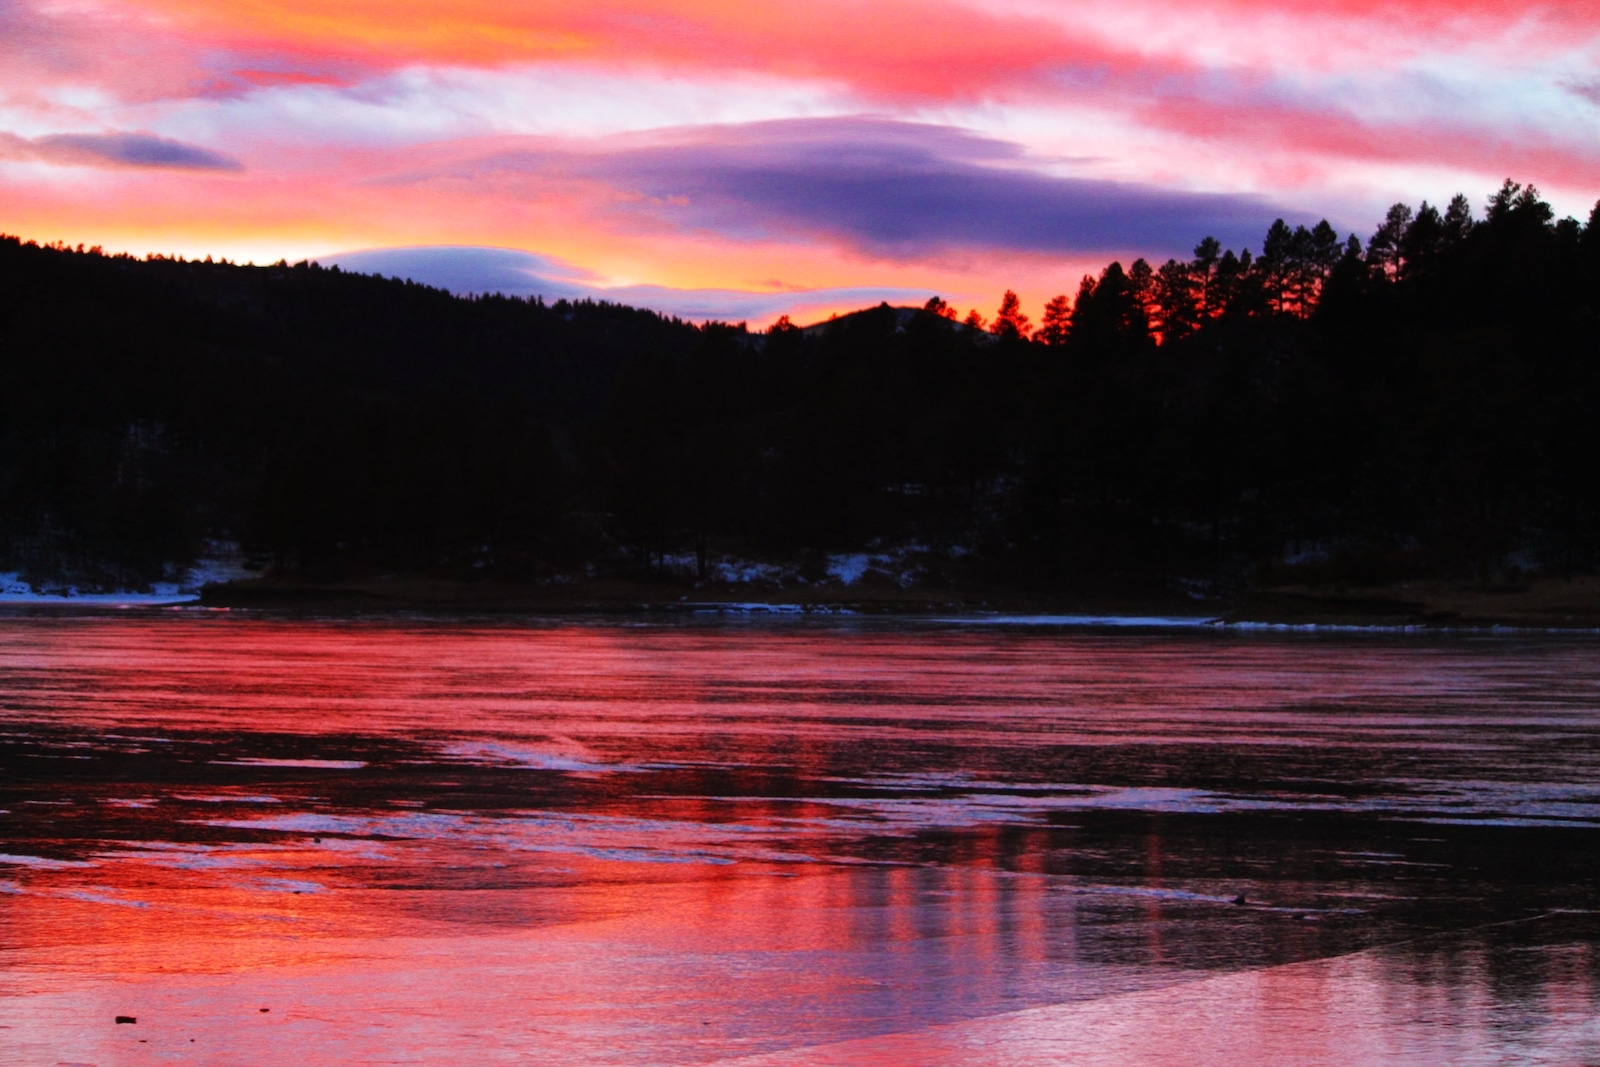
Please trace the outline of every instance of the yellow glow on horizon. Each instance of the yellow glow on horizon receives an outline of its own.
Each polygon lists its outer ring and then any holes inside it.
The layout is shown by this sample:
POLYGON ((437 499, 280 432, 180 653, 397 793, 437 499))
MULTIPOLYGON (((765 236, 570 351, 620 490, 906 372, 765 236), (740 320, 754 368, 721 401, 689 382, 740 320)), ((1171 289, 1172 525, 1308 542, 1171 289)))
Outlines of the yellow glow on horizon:
POLYGON ((557 17, 582 9, 574 5, 546 4, 531 12, 527 4, 514 7, 471 0, 426 0, 401 4, 379 0, 353 0, 335 5, 315 0, 149 0, 145 5, 194 33, 298 43, 312 53, 343 47, 409 60, 446 61, 462 63, 497 63, 513 59, 530 60, 591 52, 599 43, 590 35, 560 25, 557 17))
MULTIPOLYGON (((349 193, 334 192, 309 213, 297 195, 285 201, 265 196, 220 216, 198 217, 187 208, 187 197, 126 198, 87 209, 82 203, 10 202, 0 219, 0 229, 28 240, 101 246, 109 253, 179 255, 198 261, 208 256, 258 264, 324 258, 336 253, 378 248, 451 245, 516 249, 559 260, 596 277, 596 286, 657 285, 680 290, 717 289, 792 296, 797 321, 820 321, 876 301, 827 299, 815 290, 881 288, 942 295, 964 314, 973 307, 991 319, 1004 288, 1016 289, 1036 324, 1044 302, 1057 293, 1072 293, 1082 273, 1097 272, 1111 256, 1054 257, 994 254, 902 261, 875 259, 834 244, 739 243, 708 236, 618 234, 604 229, 558 225, 553 220, 484 218, 463 226, 445 204, 414 204, 410 213, 367 202, 365 218, 349 193), (409 217, 408 225, 396 226, 394 219, 409 217)), ((782 312, 749 320, 752 328, 765 328, 782 312)))

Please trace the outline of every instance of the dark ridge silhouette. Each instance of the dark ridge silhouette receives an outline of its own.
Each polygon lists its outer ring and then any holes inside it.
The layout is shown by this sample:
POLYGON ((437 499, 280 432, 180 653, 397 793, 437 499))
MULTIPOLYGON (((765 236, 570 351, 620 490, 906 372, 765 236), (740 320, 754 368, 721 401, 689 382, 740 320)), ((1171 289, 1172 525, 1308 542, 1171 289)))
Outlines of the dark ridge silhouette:
POLYGON ((1009 291, 990 322, 934 299, 924 309, 877 307, 802 330, 784 319, 763 335, 602 303, 459 297, 411 283, 285 263, 265 267, 126 256, 0 239, 0 570, 135 588, 189 563, 207 539, 239 542, 277 574, 316 580, 379 570, 484 575, 508 580, 658 568, 666 555, 695 557, 702 579, 713 554, 814 562, 821 554, 912 542, 997 584, 1034 590, 1202 579, 1221 585, 1297 577, 1369 582, 1409 577, 1487 577, 1513 570, 1591 572, 1600 560, 1600 217, 1558 220, 1536 191, 1507 181, 1477 218, 1468 201, 1393 207, 1368 239, 1275 223, 1256 253, 1201 240, 1189 261, 1114 263, 1047 304, 1037 334, 1009 291))

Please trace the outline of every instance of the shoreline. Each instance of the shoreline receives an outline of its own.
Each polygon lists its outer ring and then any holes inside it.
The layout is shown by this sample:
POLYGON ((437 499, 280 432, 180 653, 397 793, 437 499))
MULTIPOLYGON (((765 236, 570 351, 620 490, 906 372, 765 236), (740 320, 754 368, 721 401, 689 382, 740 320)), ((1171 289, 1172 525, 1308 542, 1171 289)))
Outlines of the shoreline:
POLYGON ((667 580, 604 579, 542 586, 433 578, 397 577, 319 584, 256 579, 203 586, 197 603, 206 607, 491 614, 598 615, 638 614, 841 615, 1103 628, 1145 628, 1483 632, 1600 632, 1600 578, 1586 577, 1494 584, 1419 582, 1373 587, 1284 586, 1248 591, 1234 597, 1203 600, 1166 591, 1101 591, 1074 595, 975 585, 942 589, 827 584, 801 587, 702 586, 667 580))
POLYGON ((676 580, 604 579, 543 585, 418 576, 383 576, 360 580, 318 583, 259 578, 207 584, 194 593, 108 594, 0 598, 0 611, 116 610, 193 608, 371 615, 402 614, 558 617, 671 616, 899 618, 937 623, 1111 630, 1150 629, 1227 632, 1600 633, 1600 578, 1540 579, 1514 584, 1419 582, 1369 587, 1282 586, 1248 591, 1234 597, 1203 600, 1160 591, 1051 594, 994 586, 937 589, 828 583, 809 586, 695 585, 676 580))

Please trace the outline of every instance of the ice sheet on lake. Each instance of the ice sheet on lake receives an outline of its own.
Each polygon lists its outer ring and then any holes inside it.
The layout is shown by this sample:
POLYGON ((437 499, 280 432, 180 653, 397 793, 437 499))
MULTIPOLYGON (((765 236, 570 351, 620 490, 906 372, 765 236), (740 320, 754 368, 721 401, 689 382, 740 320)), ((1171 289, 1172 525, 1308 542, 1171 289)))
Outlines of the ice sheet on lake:
POLYGON ((450 761, 489 766, 508 766, 532 769, 578 773, 637 772, 646 769, 632 764, 607 762, 598 758, 587 747, 569 739, 553 739, 549 744, 540 746, 497 741, 463 740, 444 743, 438 746, 439 755, 450 761))
POLYGON ((18 866, 42 870, 53 870, 92 867, 93 863, 79 861, 59 860, 36 856, 0 853, 0 865, 18 866))
POLYGON ((793 825, 764 826, 531 810, 496 817, 449 812, 407 812, 383 816, 304 812, 247 819, 200 820, 199 825, 256 832, 264 830, 309 835, 339 835, 349 838, 440 843, 477 852, 565 854, 615 862, 726 865, 739 861, 817 863, 821 857, 785 847, 793 838, 793 825))
POLYGON ((212 765, 270 768, 348 770, 364 769, 369 763, 364 760, 354 760, 299 758, 242 757, 234 760, 209 760, 212 765))

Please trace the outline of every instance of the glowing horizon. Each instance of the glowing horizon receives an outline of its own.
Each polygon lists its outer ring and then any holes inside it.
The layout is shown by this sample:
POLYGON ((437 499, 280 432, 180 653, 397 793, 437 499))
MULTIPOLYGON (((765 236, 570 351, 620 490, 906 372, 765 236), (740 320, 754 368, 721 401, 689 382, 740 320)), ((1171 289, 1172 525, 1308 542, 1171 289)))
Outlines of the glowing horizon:
POLYGON ((426 247, 512 249, 555 262, 602 290, 710 290, 828 304, 827 293, 935 293, 989 314, 1004 288, 1020 291, 1030 311, 1112 258, 1181 256, 1207 233, 1236 246, 1257 243, 1271 218, 1330 222, 1365 239, 1389 202, 1483 197, 1507 177, 1537 184, 1561 214, 1585 216, 1600 188, 1600 10, 1516 0, 1370 2, 1366 0, 1051 3, 1044 0, 888 0, 869 9, 832 0, 756 8, 720 0, 619 0, 498 5, 479 0, 329 3, 312 0, 94 0, 68 8, 38 0, 6 0, 0 17, 0 230, 43 241, 260 261, 326 259, 342 252, 426 247))

